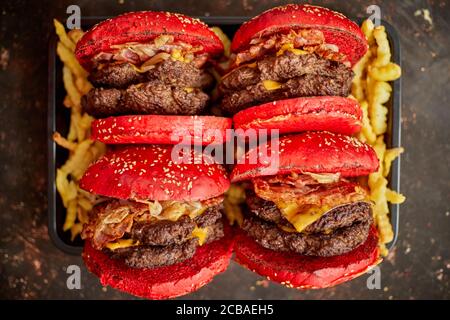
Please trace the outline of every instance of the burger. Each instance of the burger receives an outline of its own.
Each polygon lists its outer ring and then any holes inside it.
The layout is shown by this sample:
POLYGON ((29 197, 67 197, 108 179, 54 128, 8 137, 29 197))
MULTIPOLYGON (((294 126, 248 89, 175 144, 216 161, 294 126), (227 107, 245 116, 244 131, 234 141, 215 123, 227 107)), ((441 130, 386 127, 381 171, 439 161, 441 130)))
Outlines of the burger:
POLYGON ((245 109, 260 105, 260 110, 273 112, 273 107, 269 102, 276 101, 278 113, 272 116, 286 117, 300 110, 297 108, 309 100, 305 97, 322 97, 327 96, 344 98, 328 98, 324 100, 317 98, 311 103, 320 108, 321 104, 329 105, 335 102, 351 105, 351 101, 345 102, 350 92, 352 80, 354 75, 351 67, 364 55, 368 48, 366 38, 358 26, 341 14, 325 8, 308 5, 293 4, 271 9, 245 23, 237 30, 231 43, 232 61, 230 70, 222 79, 219 87, 222 94, 221 108, 228 114, 235 114, 245 109), (297 107, 291 111, 286 105, 297 107), (287 98, 291 101, 284 102, 287 98), (300 97, 304 98, 297 102, 300 97))
POLYGON ((323 131, 324 132, 308 132, 296 135, 288 135, 266 144, 250 150, 233 169, 231 176, 231 182, 243 182, 245 187, 245 212, 241 228, 236 237, 235 256, 237 261, 251 270, 272 280, 292 287, 305 289, 330 287, 354 278, 379 262, 378 236, 372 216, 371 204, 366 187, 358 179, 376 171, 379 165, 376 154, 371 147, 352 137, 323 131), (264 151, 272 156, 271 163, 264 161, 250 162, 264 151))
POLYGON ((227 268, 232 254, 233 241, 228 226, 222 223, 222 209, 223 193, 229 188, 229 181, 224 168, 205 159, 200 163, 200 155, 194 148, 174 156, 173 147, 168 145, 118 146, 90 166, 80 181, 81 188, 100 197, 98 202, 90 213, 89 222, 83 226, 82 237, 85 241, 83 258, 88 269, 99 277, 102 284, 110 286, 137 296, 153 299, 165 299, 183 295, 196 290, 211 281, 213 277, 227 268))
MULTIPOLYGON (((77 44, 75 54, 78 61, 89 73, 89 79, 94 87, 81 99, 84 111, 100 120, 94 121, 92 128, 92 138, 109 144, 132 143, 178 143, 177 138, 160 132, 171 132, 175 124, 182 123, 183 134, 193 137, 194 126, 204 126, 204 130, 215 128, 219 137, 223 138, 225 129, 231 127, 231 121, 225 118, 213 117, 193 117, 206 113, 209 101, 208 91, 213 87, 214 78, 207 70, 213 63, 216 58, 220 58, 224 50, 222 42, 207 25, 198 20, 179 14, 164 12, 143 11, 129 13, 101 22, 85 33, 77 44)), ((209 144, 212 138, 210 133, 205 142, 200 139, 200 144, 209 144)), ((218 137, 216 143, 222 143, 218 137)))

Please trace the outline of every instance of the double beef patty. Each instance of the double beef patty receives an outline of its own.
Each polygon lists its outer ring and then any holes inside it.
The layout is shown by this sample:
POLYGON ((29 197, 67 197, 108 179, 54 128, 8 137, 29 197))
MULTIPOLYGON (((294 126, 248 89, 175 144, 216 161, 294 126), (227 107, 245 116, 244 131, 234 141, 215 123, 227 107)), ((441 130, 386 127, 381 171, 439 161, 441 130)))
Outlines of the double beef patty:
POLYGON ((223 231, 222 216, 219 205, 208 208, 202 215, 192 219, 186 216, 181 218, 175 222, 169 221, 163 221, 151 224, 138 222, 134 224, 130 233, 129 237, 140 242, 140 246, 118 249, 110 252, 112 257, 118 259, 122 259, 128 266, 136 268, 148 268, 174 264, 189 259, 194 255, 198 245, 198 239, 192 237, 191 235, 196 225, 201 228, 207 228, 207 233, 206 244, 220 238, 224 235, 223 231))
POLYGON ((92 71, 89 78, 96 87, 83 97, 82 104, 85 111, 96 117, 104 117, 123 114, 152 114, 193 115, 202 112, 210 99, 202 90, 210 88, 213 81, 212 76, 199 69, 192 64, 168 59, 158 64, 152 69, 144 73, 138 72, 130 63, 114 64, 105 65, 100 69, 92 71))
POLYGON ((341 63, 323 58, 313 54, 296 55, 288 51, 279 56, 273 57, 267 57, 257 62, 255 67, 244 66, 237 68, 224 77, 220 85, 220 90, 224 95, 222 102, 222 109, 233 114, 243 109, 263 103, 276 100, 307 96, 347 96, 350 92, 352 79, 354 74, 350 68, 341 63), (281 82, 279 89, 267 90, 262 83, 266 80, 281 82))
POLYGON ((367 238, 372 222, 372 216, 370 204, 362 202, 339 206, 328 212, 318 220, 309 226, 301 233, 284 231, 279 226, 293 227, 282 215, 279 210, 273 202, 266 201, 251 193, 246 199, 248 210, 251 214, 246 216, 243 223, 242 228, 260 244, 266 248, 277 251, 289 251, 311 256, 334 256, 343 254, 352 250, 364 242, 367 238))

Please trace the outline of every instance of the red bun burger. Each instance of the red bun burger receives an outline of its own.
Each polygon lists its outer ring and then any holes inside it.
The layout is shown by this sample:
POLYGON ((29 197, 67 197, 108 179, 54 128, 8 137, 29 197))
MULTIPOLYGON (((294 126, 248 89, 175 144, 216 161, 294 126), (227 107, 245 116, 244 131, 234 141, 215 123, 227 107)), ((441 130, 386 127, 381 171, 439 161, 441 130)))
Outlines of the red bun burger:
MULTIPOLYGON (((204 114, 209 102, 208 92, 213 86, 215 78, 205 69, 211 62, 222 54, 224 49, 221 41, 207 25, 198 20, 179 14, 164 12, 143 11, 129 13, 101 22, 85 33, 77 44, 75 53, 79 62, 89 73, 89 79, 94 87, 82 99, 82 105, 85 112, 97 118, 104 118, 113 116, 148 115, 144 118, 128 118, 124 125, 109 128, 115 133, 109 134, 108 129, 103 127, 101 132, 96 129, 103 126, 95 122, 93 136, 106 143, 162 143, 167 143, 170 137, 159 132, 168 130, 164 125, 167 121, 166 115, 175 115, 182 128, 189 130, 191 120, 188 116, 204 114), (123 136, 116 136, 119 130, 123 136), (140 128, 134 132, 134 127, 140 128), (152 126, 145 130, 147 125, 152 126)), ((227 120, 222 118, 216 121, 210 117, 201 120, 208 127, 214 127, 217 121, 222 121, 217 135, 224 135, 223 131, 227 120)), ((122 117, 120 120, 107 119, 105 123, 124 122, 122 117)))
POLYGON ((119 147, 110 151, 106 155, 90 166, 80 181, 81 188, 99 196, 101 200, 92 210, 87 224, 83 226, 82 237, 85 241, 83 257, 88 269, 99 277, 103 285, 108 285, 131 294, 152 299, 165 299, 187 294, 210 282, 214 276, 227 268, 232 252, 233 243, 229 228, 222 223, 222 207, 223 195, 230 185, 224 167, 216 164, 209 164, 208 160, 199 161, 201 155, 192 149, 188 155, 175 152, 172 146, 152 146, 119 147), (186 160, 182 164, 173 159, 186 160))
POLYGON ((232 182, 245 181, 245 215, 236 239, 235 254, 238 262, 261 275, 291 287, 306 289, 329 287, 354 278, 379 262, 378 235, 374 225, 368 191, 358 181, 358 177, 377 171, 379 163, 374 150, 369 146, 351 137, 323 131, 284 136, 264 147, 267 153, 278 158, 278 171, 266 161, 255 164, 247 163, 256 155, 261 153, 261 146, 248 152, 241 163, 236 164, 231 176, 232 182))
POLYGON ((231 70, 223 77, 220 87, 223 97, 221 105, 225 112, 234 114, 241 110, 270 101, 313 96, 338 96, 347 97, 350 92, 352 80, 354 75, 351 68, 367 51, 367 42, 359 26, 341 14, 325 8, 308 5, 292 4, 271 9, 243 24, 235 34, 231 46, 233 57, 231 70))
POLYGON ((349 98, 324 96, 324 97, 295 98, 270 102, 243 110, 234 115, 233 120, 235 129, 241 129, 245 130, 252 129, 266 129, 270 131, 274 129, 279 130, 279 134, 283 134, 307 131, 326 131, 351 135, 360 131, 362 126, 362 110, 359 105, 357 100, 349 98))

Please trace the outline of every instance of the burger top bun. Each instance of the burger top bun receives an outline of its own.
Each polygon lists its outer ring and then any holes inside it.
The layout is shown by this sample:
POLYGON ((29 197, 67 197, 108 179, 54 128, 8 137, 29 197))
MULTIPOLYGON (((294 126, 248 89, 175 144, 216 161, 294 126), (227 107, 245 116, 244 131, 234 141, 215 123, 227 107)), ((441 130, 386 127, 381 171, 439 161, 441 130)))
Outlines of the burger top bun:
POLYGON ((250 20, 242 25, 235 34, 231 46, 231 50, 236 53, 245 49, 253 38, 264 37, 269 36, 275 33, 286 33, 290 30, 311 28, 319 30, 323 32, 326 43, 336 45, 341 53, 345 54, 352 65, 359 61, 366 52, 368 48, 367 41, 364 35, 358 25, 340 13, 319 6, 290 4, 285 6, 276 7, 266 11, 250 20))
POLYGON ((223 194, 228 188, 230 184, 224 167, 218 164, 213 164, 211 159, 192 149, 188 152, 178 154, 170 145, 149 145, 147 146, 129 146, 119 147, 108 152, 96 162, 90 166, 80 181, 81 188, 95 194, 121 199, 140 200, 157 200, 162 201, 166 200, 189 201, 206 200, 223 194), (176 155, 172 160, 172 150, 176 155))
POLYGON ((126 13, 118 16, 101 22, 86 32, 77 44, 75 54, 78 60, 83 67, 88 70, 91 68, 91 59, 100 52, 106 52, 110 51, 112 45, 116 45, 131 42, 147 42, 152 40, 162 34, 174 36, 175 41, 179 41, 202 47, 201 53, 208 53, 214 56, 222 53, 224 49, 222 42, 208 26, 199 20, 180 14, 165 12, 142 11, 126 13))

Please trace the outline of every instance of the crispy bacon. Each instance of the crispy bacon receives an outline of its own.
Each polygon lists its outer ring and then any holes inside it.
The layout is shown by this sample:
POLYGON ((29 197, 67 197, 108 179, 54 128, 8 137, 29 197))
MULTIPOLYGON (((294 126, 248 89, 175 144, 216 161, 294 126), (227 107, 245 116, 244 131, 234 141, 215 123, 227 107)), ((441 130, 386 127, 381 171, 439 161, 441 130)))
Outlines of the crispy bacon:
POLYGON ((309 175, 300 175, 292 174, 294 175, 265 177, 253 179, 254 191, 260 198, 277 203, 281 201, 286 202, 294 202, 301 206, 306 205, 323 206, 327 205, 332 206, 338 204, 362 201, 367 199, 367 191, 356 183, 341 179, 337 182, 325 183, 320 183, 309 175))
POLYGON ((82 235, 82 239, 91 239, 92 245, 95 249, 100 250, 108 243, 123 238, 125 234, 130 232, 135 221, 144 222, 150 222, 165 219, 176 221, 181 215, 188 215, 192 213, 201 214, 204 210, 200 209, 211 207, 219 204, 223 202, 223 196, 219 196, 214 198, 199 202, 191 202, 165 201, 160 203, 156 201, 141 202, 113 200, 102 203, 95 207, 91 214, 88 224, 84 225, 82 235), (158 212, 150 212, 150 205, 161 208, 158 212), (155 217, 155 214, 162 217, 155 217))
POLYGON ((235 55, 233 65, 238 66, 244 63, 248 63, 267 54, 275 53, 281 49, 284 44, 293 44, 294 48, 302 49, 311 53, 315 53, 322 57, 344 63, 348 62, 347 57, 343 54, 338 52, 338 48, 325 43, 325 39, 323 34, 320 30, 304 29, 303 30, 291 31, 286 34, 276 34, 266 38, 255 38, 250 43, 250 47, 246 50, 242 51, 235 55))
POLYGON ((88 224, 84 225, 82 236, 83 239, 91 238, 94 249, 101 250, 108 242, 112 242, 123 237, 126 233, 130 232, 135 218, 148 211, 148 206, 142 203, 113 200, 96 206, 92 212, 88 224))
POLYGON ((148 43, 143 43, 133 42, 116 45, 111 46, 111 52, 99 52, 93 59, 94 66, 96 66, 107 63, 123 63, 127 62, 137 66, 141 65, 159 53, 168 53, 170 54, 177 51, 190 62, 193 61, 198 68, 202 67, 208 58, 208 54, 195 54, 202 48, 198 47, 195 47, 189 44, 181 42, 174 42, 174 38, 171 36, 163 35, 148 43))

